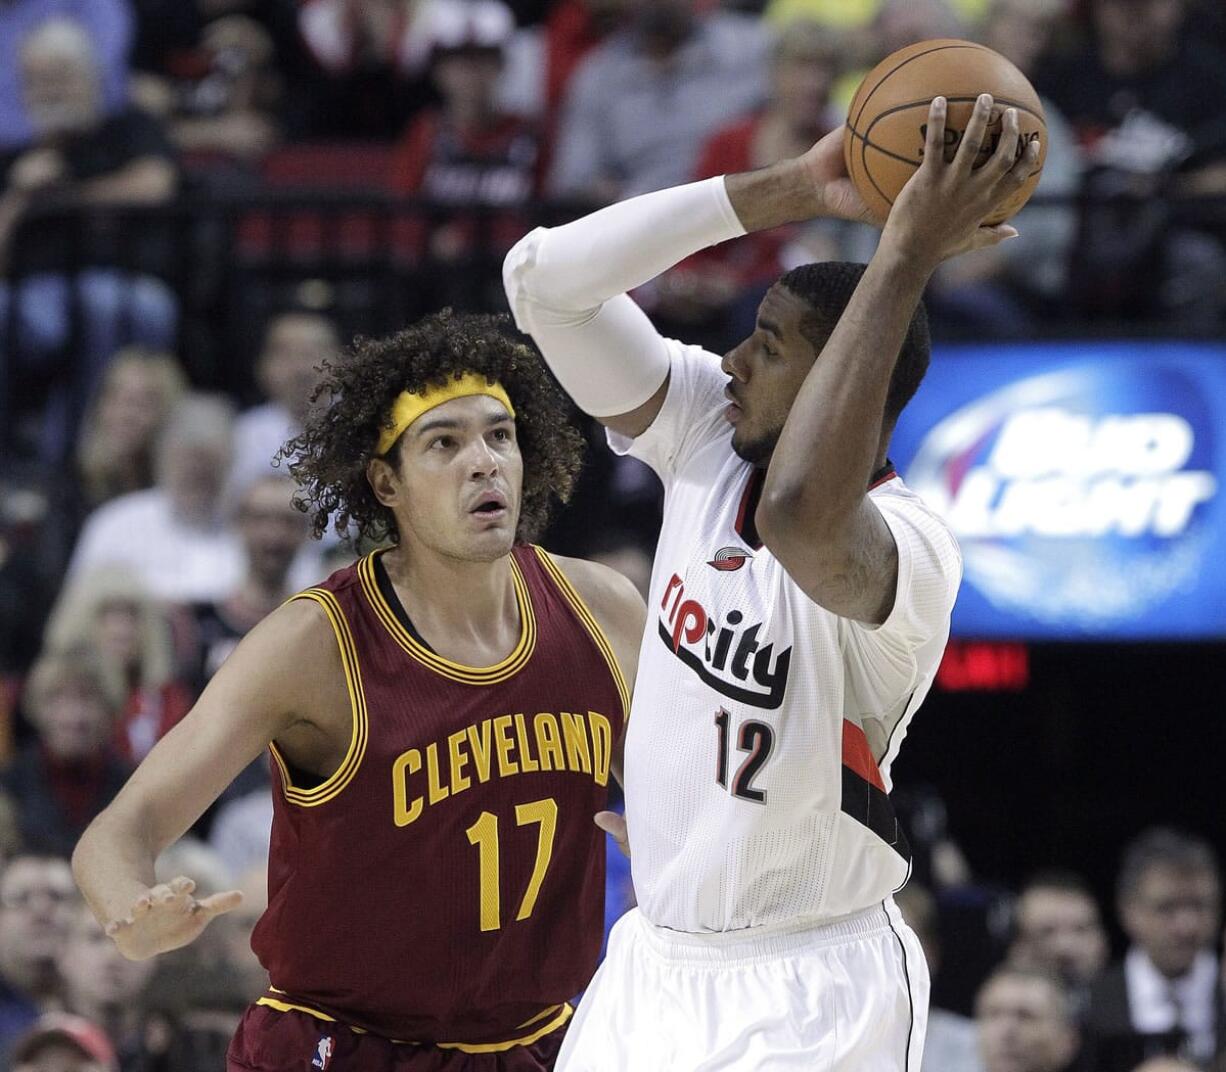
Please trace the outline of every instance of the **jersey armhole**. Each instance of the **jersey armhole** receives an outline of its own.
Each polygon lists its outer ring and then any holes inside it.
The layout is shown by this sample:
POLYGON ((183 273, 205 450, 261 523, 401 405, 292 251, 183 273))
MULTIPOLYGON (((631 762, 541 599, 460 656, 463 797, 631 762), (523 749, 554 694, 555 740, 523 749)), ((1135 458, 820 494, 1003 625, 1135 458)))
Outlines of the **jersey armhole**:
POLYGON ((325 589, 313 588, 292 597, 290 601, 309 600, 319 604, 327 617, 337 641, 349 696, 352 726, 350 741, 346 754, 337 770, 316 785, 309 788, 295 786, 288 763, 274 742, 269 743, 269 751, 279 771, 284 798, 289 803, 304 807, 318 806, 336 797, 352 780, 364 756, 368 737, 368 714, 353 637, 340 605, 333 595, 325 589))
POLYGON ((537 545, 532 545, 537 558, 587 630, 607 664, 616 686, 622 708, 622 719, 623 731, 628 724, 630 716, 630 696, 628 687, 613 647, 594 615, 562 571, 543 548, 537 545))

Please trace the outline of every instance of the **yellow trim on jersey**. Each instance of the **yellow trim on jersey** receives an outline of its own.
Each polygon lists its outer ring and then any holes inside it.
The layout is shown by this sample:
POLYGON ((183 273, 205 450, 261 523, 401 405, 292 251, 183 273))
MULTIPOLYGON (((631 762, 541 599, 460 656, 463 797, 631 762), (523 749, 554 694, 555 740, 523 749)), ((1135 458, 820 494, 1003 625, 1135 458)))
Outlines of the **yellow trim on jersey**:
POLYGON ((297 1004, 282 1001, 265 996, 256 1000, 256 1005, 267 1007, 280 1012, 289 1012, 294 1011, 303 1013, 327 1022, 337 1023, 336 1018, 319 1010, 297 1004))
POLYGON ((568 1021, 573 1014, 573 1008, 566 1003, 561 1009, 558 1015, 530 1034, 516 1039, 500 1043, 480 1044, 446 1043, 434 1043, 436 1047, 442 1049, 453 1049, 472 1054, 503 1052, 517 1046, 528 1046, 556 1030, 568 1021))
POLYGON ((623 711, 623 724, 629 721, 630 714, 630 693, 614 650, 594 615, 562 571, 543 548, 533 544, 537 557, 585 626, 605 659, 616 684, 623 711))
POLYGON ((351 708, 352 728, 350 743, 345 756, 337 770, 320 784, 309 789, 301 789, 293 786, 287 763, 274 742, 270 743, 270 752, 280 772, 284 797, 288 802, 305 807, 320 805, 336 797, 352 780, 365 754, 369 733, 369 720, 355 644, 348 624, 339 603, 330 591, 313 587, 291 598, 315 601, 326 614, 337 640, 351 708))
POLYGON ((392 637, 405 652, 428 668, 453 681, 479 686, 493 685, 508 679, 520 670, 530 659, 535 647, 537 630, 530 594, 519 567, 512 555, 509 560, 511 565, 513 584, 521 621, 520 637, 515 647, 507 657, 495 665, 484 667, 472 667, 441 657, 419 642, 404 628, 379 590, 374 569, 374 556, 379 552, 373 552, 359 562, 358 573, 363 590, 376 615, 392 637))
MULTIPOLYGON (((474 1054, 503 1052, 518 1046, 528 1046, 556 1030, 568 1021, 573 1014, 573 1008, 568 1002, 560 1006, 551 1007, 522 1025, 530 1024, 556 1011, 556 1016, 532 1033, 515 1039, 496 1043, 474 1044, 453 1042, 426 1044, 394 1039, 387 1040, 400 1045, 431 1045, 440 1049, 452 1049, 474 1054)), ((267 1007, 279 1012, 300 1012, 329 1023, 341 1023, 336 1018, 318 1009, 264 996, 256 1000, 256 1005, 267 1007)), ((351 1025, 345 1024, 352 1031, 359 1034, 369 1034, 365 1029, 351 1025)))
POLYGON ((515 1030, 521 1030, 527 1028, 540 1021, 555 1014, 563 1008, 563 1004, 558 1004, 546 1008, 541 1012, 518 1025, 515 1030))

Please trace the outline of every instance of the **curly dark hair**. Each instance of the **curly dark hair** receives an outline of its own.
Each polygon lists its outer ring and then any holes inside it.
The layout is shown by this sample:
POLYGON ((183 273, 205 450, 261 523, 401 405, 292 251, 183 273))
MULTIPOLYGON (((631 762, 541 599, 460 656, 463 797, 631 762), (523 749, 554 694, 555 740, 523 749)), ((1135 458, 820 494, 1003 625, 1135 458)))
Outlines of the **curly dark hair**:
MULTIPOLYGON (((447 308, 387 337, 357 337, 349 348, 322 366, 324 375, 313 396, 314 410, 301 434, 287 442, 279 454, 299 486, 293 502, 309 516, 314 537, 322 537, 331 523, 337 533, 366 543, 399 542, 399 533, 393 513, 376 499, 365 473, 380 433, 389 426, 392 401, 404 390, 417 391, 474 372, 502 385, 516 410, 516 435, 525 468, 517 539, 530 542, 545 529, 555 502, 566 503, 574 488, 582 463, 584 440, 571 418, 571 406, 534 349, 514 336, 509 317, 456 313, 447 308)), ((397 445, 387 455, 396 458, 397 445)))

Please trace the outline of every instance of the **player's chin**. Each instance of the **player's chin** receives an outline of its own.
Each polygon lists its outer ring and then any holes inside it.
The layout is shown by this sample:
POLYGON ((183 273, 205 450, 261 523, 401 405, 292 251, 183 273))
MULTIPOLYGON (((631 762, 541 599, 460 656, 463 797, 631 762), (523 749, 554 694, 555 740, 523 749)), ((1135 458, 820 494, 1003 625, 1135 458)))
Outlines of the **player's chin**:
POLYGON ((768 463, 778 437, 773 434, 754 436, 752 432, 741 427, 737 427, 732 437, 731 444, 733 451, 743 460, 757 466, 764 465, 768 463))
POLYGON ((504 524, 491 524, 484 527, 479 532, 469 533, 465 542, 464 557, 472 561, 494 561, 510 553, 514 546, 516 530, 515 525, 508 522, 504 524))

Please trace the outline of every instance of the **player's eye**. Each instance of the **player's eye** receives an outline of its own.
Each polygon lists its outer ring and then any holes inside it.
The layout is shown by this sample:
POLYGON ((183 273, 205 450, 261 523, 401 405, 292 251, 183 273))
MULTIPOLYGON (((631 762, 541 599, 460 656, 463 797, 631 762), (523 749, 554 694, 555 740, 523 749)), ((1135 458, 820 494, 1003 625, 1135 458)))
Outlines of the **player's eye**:
POLYGON ((497 441, 504 442, 510 442, 512 437, 508 428, 497 428, 493 430, 493 436, 497 441))
POLYGON ((433 449, 449 450, 454 446, 455 442, 454 437, 447 435, 443 435, 434 438, 430 443, 428 449, 435 450, 433 449))

